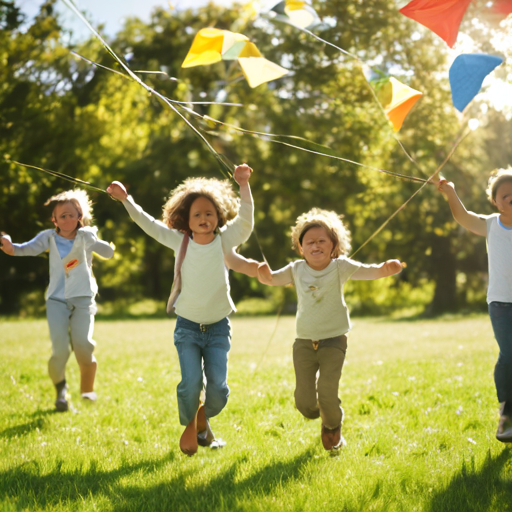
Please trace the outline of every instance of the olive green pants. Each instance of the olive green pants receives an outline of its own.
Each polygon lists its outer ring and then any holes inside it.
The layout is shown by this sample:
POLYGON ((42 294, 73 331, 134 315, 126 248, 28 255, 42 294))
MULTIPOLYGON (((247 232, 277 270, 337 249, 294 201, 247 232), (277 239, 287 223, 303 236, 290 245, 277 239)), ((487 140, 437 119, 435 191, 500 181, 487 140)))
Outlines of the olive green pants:
POLYGON ((296 378, 295 401, 296 407, 306 418, 313 419, 321 417, 323 425, 331 430, 341 425, 343 417, 343 411, 338 394, 338 389, 347 348, 347 337, 343 335, 336 337, 318 341, 302 339, 296 339, 293 348, 293 359, 296 378))

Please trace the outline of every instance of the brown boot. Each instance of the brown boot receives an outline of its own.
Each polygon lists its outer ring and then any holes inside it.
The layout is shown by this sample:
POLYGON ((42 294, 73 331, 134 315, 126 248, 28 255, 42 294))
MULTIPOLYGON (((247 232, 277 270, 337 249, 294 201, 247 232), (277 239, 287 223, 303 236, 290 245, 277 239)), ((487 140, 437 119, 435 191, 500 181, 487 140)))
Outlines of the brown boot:
POLYGON ((196 415, 187 426, 184 431, 180 439, 180 448, 183 453, 190 456, 194 455, 197 451, 198 447, 197 436, 197 412, 196 415))

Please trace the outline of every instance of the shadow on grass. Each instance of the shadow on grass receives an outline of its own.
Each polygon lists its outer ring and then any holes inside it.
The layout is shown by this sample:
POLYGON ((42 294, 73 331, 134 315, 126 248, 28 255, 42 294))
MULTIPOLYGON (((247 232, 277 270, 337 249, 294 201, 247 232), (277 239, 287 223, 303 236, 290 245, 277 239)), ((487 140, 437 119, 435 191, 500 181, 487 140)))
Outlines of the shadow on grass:
POLYGON ((72 471, 62 471, 62 461, 50 473, 40 474, 43 470, 38 463, 31 462, 0 473, 0 496, 4 496, 20 510, 47 509, 64 506, 72 511, 91 497, 110 501, 109 511, 116 512, 203 511, 231 511, 247 510, 247 503, 284 490, 287 484, 303 478, 304 468, 311 460, 315 450, 310 448, 303 453, 289 460, 273 461, 256 471, 250 471, 250 457, 242 456, 224 471, 215 471, 215 457, 204 460, 205 464, 198 471, 210 464, 213 478, 192 482, 197 466, 186 468, 188 459, 184 459, 179 471, 166 476, 164 466, 175 459, 174 452, 158 461, 145 461, 134 464, 125 464, 111 471, 98 470, 96 463, 92 462, 89 468, 72 471), (153 485, 144 485, 144 478, 159 470, 163 481, 153 485), (250 473, 248 477, 242 477, 246 473, 250 473), (130 476, 130 482, 125 481, 130 476))
POLYGON ((48 416, 58 414, 55 409, 50 409, 46 410, 39 410, 29 416, 36 418, 29 422, 11 427, 9 427, 0 432, 0 438, 11 438, 23 436, 28 434, 37 429, 42 430, 46 425, 46 421, 45 417, 48 416))
POLYGON ((512 449, 508 447, 503 450, 501 454, 494 458, 489 453, 482 467, 476 471, 474 467, 468 468, 468 463, 464 463, 459 474, 455 475, 445 489, 438 492, 433 496, 429 507, 424 508, 425 512, 439 512, 456 511, 473 512, 508 511, 512 510, 512 481, 502 472, 507 462, 512 460, 512 449))

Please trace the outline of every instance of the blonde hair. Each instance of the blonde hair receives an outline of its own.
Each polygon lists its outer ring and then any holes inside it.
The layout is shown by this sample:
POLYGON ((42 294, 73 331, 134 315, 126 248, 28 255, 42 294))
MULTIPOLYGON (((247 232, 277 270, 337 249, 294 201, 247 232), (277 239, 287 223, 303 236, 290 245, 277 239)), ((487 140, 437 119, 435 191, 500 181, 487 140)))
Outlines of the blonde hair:
POLYGON ((491 203, 495 204, 497 191, 500 185, 506 182, 512 182, 512 168, 509 167, 508 169, 498 169, 492 172, 488 182, 488 187, 486 191, 488 198, 491 203))
POLYGON ((59 205, 69 203, 73 205, 79 213, 80 217, 78 221, 77 228, 91 225, 93 220, 92 213, 92 203, 86 191, 81 189, 73 189, 61 193, 51 197, 43 204, 46 206, 50 206, 52 210, 52 217, 56 206, 59 205))
POLYGON ((351 247, 351 234, 347 227, 343 224, 342 220, 343 216, 333 211, 329 211, 313 207, 310 211, 299 216, 291 232, 292 246, 300 255, 301 253, 302 240, 307 231, 313 228, 321 227, 325 229, 333 244, 333 248, 331 257, 336 258, 349 252, 351 247))
POLYGON ((180 231, 190 233, 189 222, 189 214, 192 203, 199 197, 203 197, 211 201, 217 211, 218 221, 217 229, 223 226, 229 221, 236 217, 240 206, 240 201, 236 196, 229 180, 224 180, 201 178, 188 178, 183 183, 173 190, 169 198, 163 207, 163 221, 170 228, 176 229, 180 231))

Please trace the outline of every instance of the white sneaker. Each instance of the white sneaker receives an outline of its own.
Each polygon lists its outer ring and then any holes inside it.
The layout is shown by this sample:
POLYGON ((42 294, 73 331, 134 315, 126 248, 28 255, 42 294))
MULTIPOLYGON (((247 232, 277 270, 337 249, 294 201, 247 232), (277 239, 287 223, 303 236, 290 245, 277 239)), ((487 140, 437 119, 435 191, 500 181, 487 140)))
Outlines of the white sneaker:
POLYGON ((82 399, 94 402, 97 401, 97 396, 96 392, 93 391, 93 392, 82 393, 81 395, 82 399))

